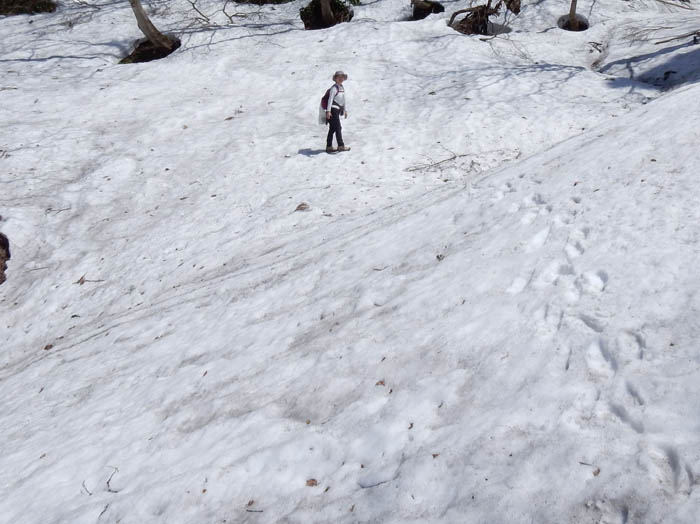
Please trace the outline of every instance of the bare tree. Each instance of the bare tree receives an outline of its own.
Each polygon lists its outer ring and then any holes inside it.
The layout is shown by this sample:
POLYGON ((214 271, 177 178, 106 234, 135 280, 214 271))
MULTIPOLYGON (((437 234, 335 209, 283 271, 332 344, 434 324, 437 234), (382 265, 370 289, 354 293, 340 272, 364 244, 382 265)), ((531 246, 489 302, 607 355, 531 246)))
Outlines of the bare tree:
POLYGON ((328 26, 332 26, 336 23, 335 21, 335 17, 330 4, 330 0, 320 0, 320 5, 322 18, 324 23, 328 26))
POLYGON ((165 50, 169 52, 174 50, 177 40, 161 33, 152 23, 146 14, 141 4, 140 0, 129 0, 131 6, 136 18, 138 27, 154 47, 165 50))
POLYGON ((569 29, 572 31, 579 31, 579 21, 577 15, 576 17, 577 0, 571 0, 569 16, 569 29))

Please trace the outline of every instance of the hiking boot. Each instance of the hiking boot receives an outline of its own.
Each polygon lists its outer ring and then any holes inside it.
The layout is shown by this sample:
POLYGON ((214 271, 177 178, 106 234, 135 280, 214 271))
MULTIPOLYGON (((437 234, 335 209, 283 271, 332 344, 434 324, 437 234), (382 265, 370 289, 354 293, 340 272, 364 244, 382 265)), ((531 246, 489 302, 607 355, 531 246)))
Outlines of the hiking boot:
POLYGON ((351 148, 343 145, 344 146, 339 146, 337 149, 338 152, 349 151, 350 151, 351 148))
POLYGON ((336 149, 331 146, 327 146, 326 148, 326 152, 328 153, 332 153, 336 152, 336 149))

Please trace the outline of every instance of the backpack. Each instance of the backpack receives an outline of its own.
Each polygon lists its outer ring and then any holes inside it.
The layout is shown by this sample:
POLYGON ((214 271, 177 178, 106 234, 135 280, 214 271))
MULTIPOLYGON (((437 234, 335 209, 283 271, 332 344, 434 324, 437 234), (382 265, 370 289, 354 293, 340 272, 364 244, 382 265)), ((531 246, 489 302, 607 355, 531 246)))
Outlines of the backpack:
POLYGON ((321 106, 324 111, 328 111, 329 110, 328 106, 328 102, 330 94, 330 90, 333 86, 330 87, 325 93, 321 99, 321 106))
POLYGON ((322 109, 327 111, 328 109, 328 101, 330 93, 330 87, 325 93, 321 99, 321 105, 322 109))

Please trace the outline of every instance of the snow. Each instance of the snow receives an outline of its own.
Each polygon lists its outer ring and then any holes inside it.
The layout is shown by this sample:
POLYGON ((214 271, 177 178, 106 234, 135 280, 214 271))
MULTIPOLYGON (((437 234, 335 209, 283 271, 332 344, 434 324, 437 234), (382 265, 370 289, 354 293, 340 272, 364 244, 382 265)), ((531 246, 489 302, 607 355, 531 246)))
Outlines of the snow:
MULTIPOLYGON (((246 18, 211 17, 216 27, 197 24, 189 2, 152 2, 155 25, 179 34, 184 45, 166 60, 136 65, 116 65, 139 34, 127 2, 102 4, 96 9, 65 1, 57 13, 1 19, 0 98, 0 228, 13 244, 7 282, 0 287, 0 432, 0 521, 11 523, 245 522, 694 523, 700 510, 700 351, 699 214, 695 163, 698 147, 698 48, 687 40, 654 43, 698 28, 697 14, 661 3, 602 1, 578 7, 592 27, 584 33, 556 29, 556 19, 569 10, 566 2, 524 4, 520 16, 507 16, 511 32, 486 40, 456 33, 444 23, 463 3, 446 2, 446 13, 409 23, 407 1, 383 0, 356 7, 354 22, 321 31, 303 31, 296 2, 273 7, 235 6, 246 18), (350 117, 342 122, 350 153, 325 155, 325 128, 316 124, 318 102, 336 69, 346 70, 350 117)), ((204 13, 215 13, 220 2, 197 2, 204 13)))

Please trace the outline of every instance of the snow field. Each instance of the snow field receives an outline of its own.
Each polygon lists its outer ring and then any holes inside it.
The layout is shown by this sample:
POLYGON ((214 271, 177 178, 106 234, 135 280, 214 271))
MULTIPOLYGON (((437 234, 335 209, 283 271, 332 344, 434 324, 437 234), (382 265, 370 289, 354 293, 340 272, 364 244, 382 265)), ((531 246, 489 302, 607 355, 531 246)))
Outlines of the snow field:
MULTIPOLYGON (((698 225, 693 162, 699 135, 688 115, 697 113, 697 86, 690 84, 664 96, 648 85, 593 71, 589 41, 601 40, 629 7, 605 2, 585 35, 549 30, 556 6, 525 8, 507 37, 485 42, 455 34, 436 16, 417 23, 392 22, 406 11, 402 3, 384 1, 356 9, 357 22, 318 32, 300 31, 296 3, 263 12, 261 25, 189 32, 181 50, 163 62, 116 67, 114 57, 137 34, 128 8, 109 8, 38 49, 29 45, 38 34, 52 34, 59 18, 37 17, 29 30, 21 19, 3 20, 3 86, 3 121, 2 229, 14 243, 9 278, 0 291, 4 333, 0 382, 4 400, 0 512, 10 523, 61 522, 693 522, 698 508, 698 284, 698 225), (350 118, 343 121, 351 154, 322 155, 324 127, 314 125, 317 103, 335 69, 347 70, 350 118)), ((162 16, 173 29, 181 26, 187 4, 175 3, 162 16)), ((608 55, 618 61, 630 48, 613 30, 608 55)), ((628 15, 638 24, 651 14, 628 15)))

